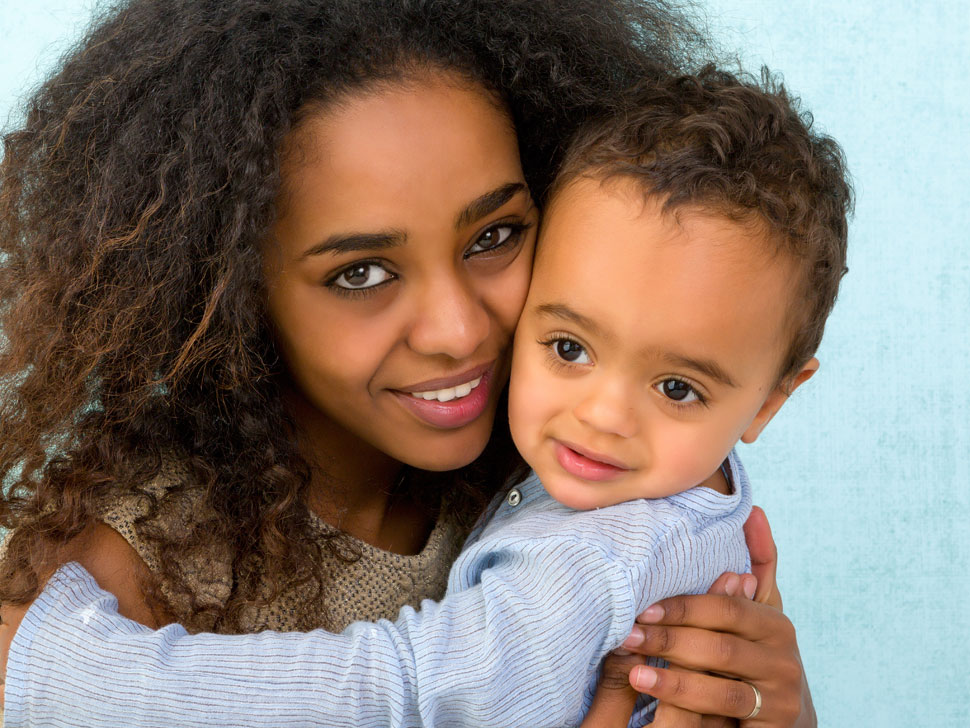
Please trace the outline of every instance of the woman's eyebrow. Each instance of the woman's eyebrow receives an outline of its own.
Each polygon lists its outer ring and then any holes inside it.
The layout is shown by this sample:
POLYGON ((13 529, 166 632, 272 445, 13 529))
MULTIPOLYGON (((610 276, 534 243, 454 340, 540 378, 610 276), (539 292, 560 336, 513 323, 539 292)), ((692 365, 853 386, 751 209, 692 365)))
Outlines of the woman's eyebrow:
POLYGON ((324 241, 309 248, 301 254, 300 259, 306 258, 327 253, 335 255, 352 252, 381 250, 402 245, 406 242, 407 236, 404 232, 395 230, 370 233, 342 233, 329 236, 324 241))
MULTIPOLYGON (((330 236, 323 241, 305 250, 301 255, 301 259, 323 254, 339 255, 350 252, 371 251, 381 250, 402 245, 407 242, 407 234, 396 229, 371 233, 340 233, 330 236)), ((501 207, 518 194, 528 191, 526 185, 520 181, 503 185, 478 197, 467 205, 456 217, 455 228, 459 229, 488 215, 501 207)))
POLYGON ((478 220, 490 214, 501 207, 518 194, 527 191, 526 185, 520 182, 516 182, 503 185, 479 197, 467 205, 457 216, 455 222, 455 229, 460 230, 465 226, 478 220))

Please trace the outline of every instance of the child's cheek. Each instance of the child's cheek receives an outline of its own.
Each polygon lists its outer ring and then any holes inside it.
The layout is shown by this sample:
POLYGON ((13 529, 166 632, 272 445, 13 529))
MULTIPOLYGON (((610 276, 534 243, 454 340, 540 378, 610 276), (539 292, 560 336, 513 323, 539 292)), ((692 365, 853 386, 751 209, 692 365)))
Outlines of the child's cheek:
POLYGON ((529 349, 535 348, 534 339, 530 342, 521 336, 517 336, 512 365, 509 398, 509 412, 510 430, 516 446, 527 462, 534 467, 537 451, 541 443, 544 424, 548 417, 550 403, 546 401, 551 389, 548 375, 542 362, 535 352, 529 349))
POLYGON ((701 483, 717 470, 728 451, 715 435, 696 425, 683 423, 676 427, 669 428, 659 451, 665 453, 665 465, 666 475, 670 482, 681 490, 689 488, 701 483))

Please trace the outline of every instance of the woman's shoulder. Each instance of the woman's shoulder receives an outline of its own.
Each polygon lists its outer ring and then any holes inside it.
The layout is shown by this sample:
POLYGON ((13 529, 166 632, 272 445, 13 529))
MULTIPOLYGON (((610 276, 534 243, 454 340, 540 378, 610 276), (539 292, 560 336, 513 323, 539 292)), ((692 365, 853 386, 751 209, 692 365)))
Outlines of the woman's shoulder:
MULTIPOLYGON (((101 547, 108 554, 111 541, 115 551, 123 551, 123 544, 143 568, 143 580, 155 580, 163 596, 177 613, 212 614, 221 610, 229 598, 232 586, 232 547, 214 535, 220 530, 207 527, 218 516, 206 500, 204 487, 190 480, 190 471, 184 461, 167 455, 154 475, 142 483, 135 484, 104 497, 97 503, 96 510, 106 544, 101 547), (180 588, 174 588, 173 577, 180 583, 180 588), (112 537, 104 531, 114 532, 112 537)), ((194 631, 211 629, 213 624, 189 624, 194 631)))

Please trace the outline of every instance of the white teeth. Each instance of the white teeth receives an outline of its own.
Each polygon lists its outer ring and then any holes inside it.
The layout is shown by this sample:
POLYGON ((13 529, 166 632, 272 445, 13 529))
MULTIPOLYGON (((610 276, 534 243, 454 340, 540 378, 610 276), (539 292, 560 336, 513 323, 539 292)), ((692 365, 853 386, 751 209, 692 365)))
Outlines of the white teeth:
POLYGON ((421 392, 411 392, 412 396, 426 400, 436 400, 440 402, 447 402, 457 398, 462 398, 466 396, 481 383, 482 378, 480 377, 469 382, 453 387, 438 390, 421 392))

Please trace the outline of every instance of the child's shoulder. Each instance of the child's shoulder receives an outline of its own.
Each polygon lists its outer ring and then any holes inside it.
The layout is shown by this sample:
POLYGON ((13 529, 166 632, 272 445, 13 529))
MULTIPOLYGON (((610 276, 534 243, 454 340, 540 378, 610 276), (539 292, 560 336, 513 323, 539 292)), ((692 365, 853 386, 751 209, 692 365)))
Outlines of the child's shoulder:
POLYGON ((740 530, 750 510, 751 498, 747 477, 733 451, 728 461, 733 493, 725 495, 700 487, 663 498, 633 500, 607 507, 584 511, 569 508, 551 498, 535 475, 500 494, 490 518, 472 537, 466 547, 474 545, 483 550, 520 549, 526 548, 555 555, 567 550, 598 552, 607 558, 636 563, 651 557, 667 543, 690 539, 709 530, 740 530))

